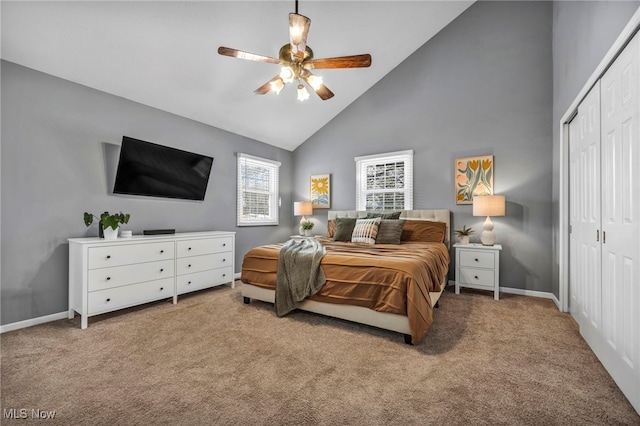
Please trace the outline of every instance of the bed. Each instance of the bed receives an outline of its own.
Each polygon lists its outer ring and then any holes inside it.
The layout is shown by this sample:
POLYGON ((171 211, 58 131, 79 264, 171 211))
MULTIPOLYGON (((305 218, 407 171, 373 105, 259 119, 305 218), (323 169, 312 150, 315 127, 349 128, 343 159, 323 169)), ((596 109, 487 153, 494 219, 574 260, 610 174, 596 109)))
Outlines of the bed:
MULTIPOLYGON (((309 297, 299 304, 298 309, 347 320, 401 333, 408 344, 417 344, 422 340, 433 321, 433 312, 446 285, 449 265, 450 215, 449 210, 413 210, 400 212, 399 220, 405 220, 401 244, 366 244, 336 241, 328 237, 318 237, 327 252, 321 263, 327 282, 317 294, 309 297), (416 241, 414 237, 405 238, 409 228, 413 228, 427 226, 443 225, 442 241, 416 241)), ((270 244, 251 249, 244 256, 241 275, 243 300, 247 305, 253 299, 271 303, 275 303, 275 286, 279 251, 283 244, 270 244)), ((370 211, 328 211, 328 231, 333 234, 332 225, 341 218, 366 218, 370 211)))

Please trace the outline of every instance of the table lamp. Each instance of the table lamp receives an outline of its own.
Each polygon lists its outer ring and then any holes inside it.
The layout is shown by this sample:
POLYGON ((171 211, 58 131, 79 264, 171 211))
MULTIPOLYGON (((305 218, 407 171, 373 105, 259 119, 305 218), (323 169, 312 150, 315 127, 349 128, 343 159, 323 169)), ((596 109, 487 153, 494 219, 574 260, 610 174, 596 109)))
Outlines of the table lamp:
POLYGON ((304 230, 302 226, 307 220, 304 215, 313 215, 313 210, 312 203, 309 201, 303 201, 299 202, 294 202, 294 216, 302 216, 300 221, 299 234, 302 235, 304 234, 304 230))
POLYGON ((481 234, 481 241, 483 245, 489 246, 493 246, 495 242, 495 235, 493 231, 494 227, 490 217, 493 216, 505 216, 505 196, 499 195, 482 195, 473 197, 473 216, 486 216, 486 219, 483 225, 483 231, 481 234))

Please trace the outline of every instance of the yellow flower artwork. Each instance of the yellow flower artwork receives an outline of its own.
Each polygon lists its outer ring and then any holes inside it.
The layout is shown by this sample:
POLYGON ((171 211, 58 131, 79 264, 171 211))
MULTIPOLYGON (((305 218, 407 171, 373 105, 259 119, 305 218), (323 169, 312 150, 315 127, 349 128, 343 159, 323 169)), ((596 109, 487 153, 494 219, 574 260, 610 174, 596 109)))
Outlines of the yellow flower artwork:
POLYGON ((314 208, 330 208, 330 174, 323 174, 321 175, 317 175, 311 176, 310 181, 310 197, 312 204, 314 208))
POLYGON ((493 178, 494 172, 493 167, 494 163, 492 154, 487 156, 472 157, 456 159, 454 168, 455 172, 456 200, 456 204, 472 204, 474 195, 493 195, 493 178))

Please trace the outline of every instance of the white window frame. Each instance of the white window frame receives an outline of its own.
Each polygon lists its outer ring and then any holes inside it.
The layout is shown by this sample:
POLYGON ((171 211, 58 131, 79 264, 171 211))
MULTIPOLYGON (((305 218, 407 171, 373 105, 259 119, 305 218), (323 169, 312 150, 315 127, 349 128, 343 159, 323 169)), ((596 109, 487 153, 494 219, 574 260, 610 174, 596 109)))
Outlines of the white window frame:
POLYGON ((254 226, 279 225, 279 207, 280 203, 279 188, 279 172, 280 162, 275 161, 241 153, 237 153, 237 226, 254 226), (243 213, 245 210, 245 192, 252 192, 246 187, 247 181, 243 173, 243 165, 250 165, 265 168, 269 175, 268 190, 254 191, 259 193, 268 194, 269 200, 269 211, 267 215, 257 216, 252 217, 243 213))
POLYGON ((404 162, 404 188, 400 191, 404 193, 404 207, 396 210, 413 210, 413 162, 414 150, 406 150, 372 155, 355 157, 356 167, 356 210, 367 210, 366 201, 367 195, 371 193, 400 192, 397 188, 391 189, 367 190, 367 166, 380 165, 397 162, 404 162))

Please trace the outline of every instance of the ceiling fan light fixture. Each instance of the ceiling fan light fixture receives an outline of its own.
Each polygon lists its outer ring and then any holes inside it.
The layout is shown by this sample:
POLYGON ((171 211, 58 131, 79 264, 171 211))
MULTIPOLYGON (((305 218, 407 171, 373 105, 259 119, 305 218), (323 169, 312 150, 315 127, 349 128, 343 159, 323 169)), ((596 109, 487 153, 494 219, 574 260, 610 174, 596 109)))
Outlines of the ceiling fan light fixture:
POLYGON ((309 94, 305 87, 301 84, 298 85, 297 94, 297 99, 302 102, 308 99, 310 95, 309 94))
POLYGON ((311 75, 307 78, 307 81, 312 88, 316 91, 320 89, 322 87, 323 83, 323 79, 321 76, 311 75))
POLYGON ((311 21, 308 17, 294 13, 289 13, 290 34, 291 56, 294 61, 296 58, 303 59, 305 53, 307 38, 311 21))
POLYGON ((294 76, 295 76, 294 72, 291 68, 287 66, 283 66, 280 73, 280 77, 284 83, 290 83, 294 80, 294 76))
POLYGON ((284 81, 280 78, 270 82, 271 87, 271 91, 272 91, 279 95, 279 94, 284 87, 285 85, 284 81))

